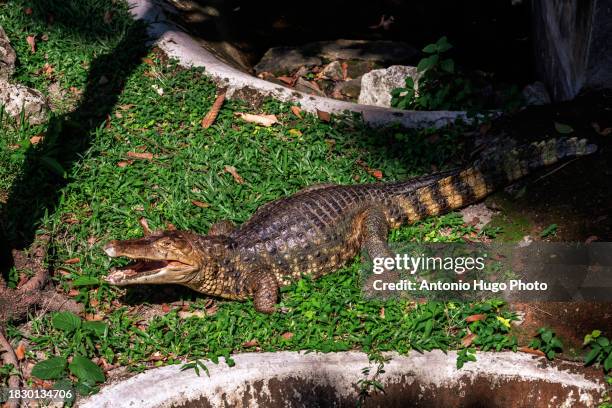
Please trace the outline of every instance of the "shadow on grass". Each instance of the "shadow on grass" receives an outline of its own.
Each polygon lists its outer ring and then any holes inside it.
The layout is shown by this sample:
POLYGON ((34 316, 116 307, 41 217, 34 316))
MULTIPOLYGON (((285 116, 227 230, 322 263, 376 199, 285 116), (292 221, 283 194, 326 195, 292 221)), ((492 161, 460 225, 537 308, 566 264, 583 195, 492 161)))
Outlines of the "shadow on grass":
MULTIPOLYGON (((30 146, 25 155, 24 163, 20 175, 13 181, 7 203, 0 208, 0 219, 3 227, 0 233, 0 270, 5 276, 14 264, 10 250, 28 248, 34 240, 38 226, 47 214, 53 214, 61 198, 61 190, 69 181, 62 173, 70 173, 70 169, 76 164, 91 145, 93 136, 98 128, 105 126, 106 119, 112 112, 127 79, 140 63, 149 50, 146 44, 146 28, 142 23, 132 22, 127 26, 121 40, 110 52, 96 57, 91 62, 86 84, 79 104, 75 110, 65 115, 51 117, 43 142, 35 146, 30 146)), ((95 37, 95 28, 82 21, 58 21, 56 15, 54 24, 59 24, 62 30, 71 38, 78 40, 95 37)), ((33 6, 39 10, 39 15, 46 16, 54 12, 53 7, 66 7, 60 3, 37 0, 33 6)), ((57 15, 61 16, 64 10, 58 10, 57 15)))

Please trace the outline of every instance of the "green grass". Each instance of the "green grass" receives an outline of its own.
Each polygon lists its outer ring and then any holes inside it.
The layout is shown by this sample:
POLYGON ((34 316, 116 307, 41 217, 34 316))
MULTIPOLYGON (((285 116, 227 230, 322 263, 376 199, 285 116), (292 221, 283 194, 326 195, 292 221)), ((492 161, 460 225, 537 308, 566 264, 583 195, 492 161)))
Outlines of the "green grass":
MULTIPOLYGON (((0 190, 7 198, 0 208, 8 240, 26 245, 37 231, 46 231, 54 238, 47 261, 54 272, 53 281, 66 292, 75 287, 88 312, 102 317, 109 330, 75 333, 53 326, 52 315, 33 320, 29 334, 10 326, 12 339, 27 338, 32 345, 27 356, 35 361, 54 356, 98 358, 138 371, 148 367, 198 358, 213 359, 252 349, 243 345, 255 339, 260 350, 315 350, 324 352, 357 349, 367 352, 445 349, 459 348, 468 329, 480 335, 471 347, 502 349, 516 346, 503 319, 513 318, 495 302, 476 305, 431 303, 417 305, 406 300, 370 301, 362 299, 358 262, 317 281, 304 280, 282 290, 281 306, 288 312, 269 316, 256 313, 251 303, 217 301, 218 312, 206 317, 180 318, 177 308, 146 321, 139 320, 139 304, 186 299, 189 310, 205 309, 207 298, 185 290, 146 288, 122 290, 100 282, 110 267, 123 261, 111 261, 100 248, 108 240, 138 237, 143 234, 137 220, 144 216, 154 230, 170 224, 205 234, 212 223, 224 218, 241 223, 261 205, 315 183, 351 183, 376 181, 357 161, 383 172, 385 181, 402 179, 453 165, 462 158, 461 129, 410 131, 398 129, 369 130, 355 117, 335 117, 327 124, 310 115, 298 120, 286 104, 268 100, 257 111, 277 115, 281 124, 267 129, 236 120, 233 112, 254 110, 241 101, 227 101, 213 127, 204 131, 199 124, 214 100, 216 89, 199 68, 184 70, 148 51, 142 44, 141 30, 126 19, 124 6, 101 0, 50 2, 46 9, 55 10, 55 24, 47 26, 45 9, 35 7, 31 16, 22 11, 32 3, 18 0, 0 6, 0 22, 14 42, 21 63, 15 79, 46 92, 51 80, 59 81, 63 90, 80 89, 83 94, 80 101, 55 111, 49 124, 36 127, 21 126, 4 116, 0 122, 0 190), (23 40, 24 34, 48 32, 49 37, 32 56, 23 40), (54 66, 58 78, 50 79, 35 75, 46 61, 54 66), (226 165, 234 166, 245 181, 240 185, 223 169, 226 165), (468 315, 486 313, 487 319, 467 324, 465 319, 468 315), (153 159, 130 159, 129 152, 152 153, 153 159), (105 24, 102 18, 109 9, 116 10, 112 24, 105 24), (31 136, 43 134, 45 141, 35 146, 28 144, 31 136), (193 200, 208 203, 207 209, 194 205, 193 200), (139 57, 147 55, 151 60, 142 63, 139 57), (76 264, 63 262, 78 257, 76 264), (75 27, 60 22, 75 21, 75 27)), ((394 231, 391 240, 456 241, 473 232, 457 214, 449 214, 394 231)))

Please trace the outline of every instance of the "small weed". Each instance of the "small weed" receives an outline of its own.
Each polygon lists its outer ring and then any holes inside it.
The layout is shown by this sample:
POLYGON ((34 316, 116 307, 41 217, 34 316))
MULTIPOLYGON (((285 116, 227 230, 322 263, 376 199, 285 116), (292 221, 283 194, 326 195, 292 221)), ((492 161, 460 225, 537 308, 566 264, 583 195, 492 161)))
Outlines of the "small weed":
POLYGON ((553 360, 555 358, 556 354, 563 351, 563 344, 561 341, 551 329, 545 328, 540 328, 536 337, 529 343, 529 347, 534 349, 541 350, 546 356, 549 360, 553 360))

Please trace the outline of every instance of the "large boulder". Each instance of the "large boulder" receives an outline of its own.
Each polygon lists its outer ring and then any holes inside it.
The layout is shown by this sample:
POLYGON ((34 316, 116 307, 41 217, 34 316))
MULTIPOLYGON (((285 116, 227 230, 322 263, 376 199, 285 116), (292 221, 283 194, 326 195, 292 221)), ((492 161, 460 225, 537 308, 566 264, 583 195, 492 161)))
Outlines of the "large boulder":
POLYGON ((391 107, 391 93, 393 89, 405 87, 405 79, 409 76, 413 78, 416 84, 418 77, 417 68, 413 66, 407 66, 395 65, 385 69, 377 69, 363 75, 361 82, 361 88, 358 99, 358 103, 368 105, 387 107, 391 107))
POLYGON ((46 97, 40 92, 34 89, 18 84, 12 84, 5 80, 0 79, 0 103, 6 112, 16 120, 21 120, 22 111, 26 121, 32 124, 39 124, 44 123, 47 119, 47 115, 49 108, 46 97))
POLYGON ((6 80, 11 77, 13 73, 15 68, 16 56, 15 52, 12 47, 8 38, 2 27, 0 25, 0 79, 6 80))

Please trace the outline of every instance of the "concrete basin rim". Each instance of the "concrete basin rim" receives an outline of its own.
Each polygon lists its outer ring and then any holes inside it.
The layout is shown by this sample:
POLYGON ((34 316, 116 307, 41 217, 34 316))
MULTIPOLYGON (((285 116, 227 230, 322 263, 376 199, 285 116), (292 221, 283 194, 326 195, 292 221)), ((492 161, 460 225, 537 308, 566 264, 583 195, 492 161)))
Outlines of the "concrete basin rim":
MULTIPOLYGON (((152 369, 123 381, 106 386, 98 393, 78 403, 78 407, 125 407, 136 406, 156 408, 169 407, 204 397, 213 400, 219 397, 219 391, 245 390, 244 385, 261 381, 265 383, 272 378, 282 381, 290 378, 307 379, 324 384, 334 383, 336 395, 347 398, 353 391, 352 386, 362 377, 361 368, 370 365, 366 354, 358 351, 326 353, 284 352, 244 353, 233 356, 236 365, 230 368, 224 361, 217 364, 206 362, 211 377, 203 373, 198 377, 192 369, 181 371, 181 364, 152 369)), ((457 371, 455 364, 457 355, 454 351, 446 353, 437 350, 424 353, 413 352, 406 357, 393 352, 385 354, 391 359, 385 366, 384 382, 391 385, 407 375, 430 387, 463 387, 470 384, 479 376, 489 376, 497 380, 511 380, 519 378, 523 380, 556 383, 566 387, 579 388, 578 399, 587 399, 596 394, 601 394, 605 389, 603 382, 586 378, 583 374, 541 364, 544 360, 525 353, 501 352, 478 352, 478 362, 466 364, 463 369, 457 371)))

